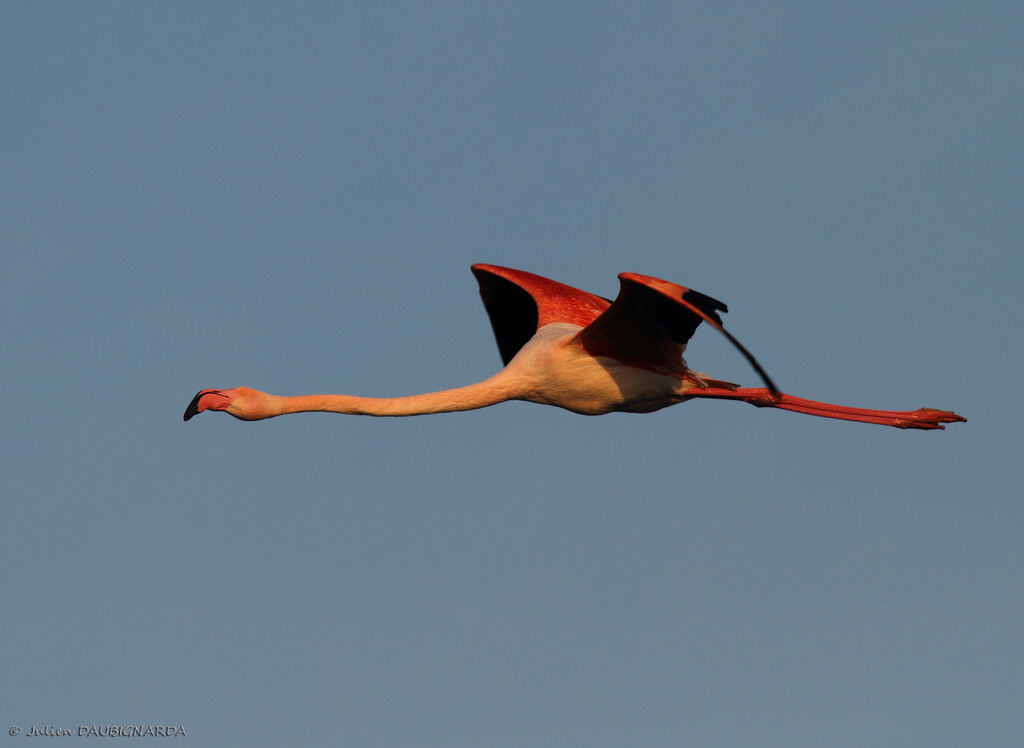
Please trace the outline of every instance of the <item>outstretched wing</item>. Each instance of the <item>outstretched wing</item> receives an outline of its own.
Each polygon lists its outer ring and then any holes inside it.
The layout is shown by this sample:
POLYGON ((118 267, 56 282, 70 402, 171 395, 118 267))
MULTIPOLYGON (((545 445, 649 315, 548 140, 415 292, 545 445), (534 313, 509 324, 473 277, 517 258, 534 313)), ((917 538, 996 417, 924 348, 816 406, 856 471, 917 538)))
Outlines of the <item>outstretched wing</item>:
POLYGON ((471 268, 479 283, 481 296, 491 322, 503 362, 507 364, 540 327, 556 322, 563 322, 586 327, 610 306, 610 302, 606 299, 531 273, 487 264, 475 264, 471 268))
POLYGON ((623 273, 618 276, 620 280, 620 292, 613 304, 576 337, 591 355, 603 355, 628 363, 671 369, 678 368, 687 343, 701 322, 706 322, 724 335, 745 357, 773 393, 778 391, 771 379, 750 352, 722 326, 719 312, 728 312, 725 304, 699 292, 660 279, 633 273, 623 273))

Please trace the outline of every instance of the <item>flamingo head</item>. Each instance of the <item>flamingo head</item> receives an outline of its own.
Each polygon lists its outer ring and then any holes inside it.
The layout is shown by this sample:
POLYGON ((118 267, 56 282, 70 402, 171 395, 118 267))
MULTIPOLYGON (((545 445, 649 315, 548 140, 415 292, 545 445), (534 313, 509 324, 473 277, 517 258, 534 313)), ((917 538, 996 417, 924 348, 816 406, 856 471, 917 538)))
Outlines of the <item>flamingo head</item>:
POLYGON ((239 387, 231 389, 203 389, 196 394, 184 412, 183 420, 187 421, 204 410, 224 411, 241 420, 258 420, 272 415, 269 408, 270 395, 247 387, 239 387))

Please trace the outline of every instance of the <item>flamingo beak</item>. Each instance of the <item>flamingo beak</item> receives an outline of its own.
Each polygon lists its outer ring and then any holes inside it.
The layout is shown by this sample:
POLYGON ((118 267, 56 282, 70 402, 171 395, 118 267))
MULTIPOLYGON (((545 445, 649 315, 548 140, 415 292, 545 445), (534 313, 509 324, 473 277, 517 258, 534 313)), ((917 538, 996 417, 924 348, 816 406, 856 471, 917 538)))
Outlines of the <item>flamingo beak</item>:
POLYGON ((208 410, 226 410, 237 395, 237 391, 232 389, 227 390, 205 389, 199 391, 192 400, 184 412, 183 421, 187 421, 199 413, 208 410))

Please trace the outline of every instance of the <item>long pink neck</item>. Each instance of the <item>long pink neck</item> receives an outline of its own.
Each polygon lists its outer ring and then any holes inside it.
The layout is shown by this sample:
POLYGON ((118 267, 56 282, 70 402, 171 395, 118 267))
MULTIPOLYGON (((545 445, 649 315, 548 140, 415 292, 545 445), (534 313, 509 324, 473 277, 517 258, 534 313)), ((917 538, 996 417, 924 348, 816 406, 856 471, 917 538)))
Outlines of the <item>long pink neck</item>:
POLYGON ((514 394, 500 379, 493 377, 487 380, 463 387, 403 397, 383 398, 355 396, 336 394, 289 396, 275 396, 272 416, 304 412, 328 412, 345 414, 393 417, 472 410, 490 406, 513 398, 514 394))
POLYGON ((822 417, 892 426, 898 428, 943 429, 942 423, 967 420, 953 412, 922 408, 912 411, 892 411, 857 408, 826 403, 804 399, 781 393, 774 394, 765 388, 692 388, 686 392, 686 397, 703 397, 719 399, 736 399, 761 407, 772 407, 822 417))

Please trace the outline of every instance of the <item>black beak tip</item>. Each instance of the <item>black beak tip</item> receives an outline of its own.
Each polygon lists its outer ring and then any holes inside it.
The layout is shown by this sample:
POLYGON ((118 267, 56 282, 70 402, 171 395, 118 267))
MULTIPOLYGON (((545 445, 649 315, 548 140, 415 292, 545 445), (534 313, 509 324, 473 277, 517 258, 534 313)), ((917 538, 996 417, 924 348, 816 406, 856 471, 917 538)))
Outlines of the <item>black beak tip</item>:
POLYGON ((183 421, 186 422, 199 413, 198 404, 203 391, 199 391, 194 397, 187 407, 183 415, 183 421))

